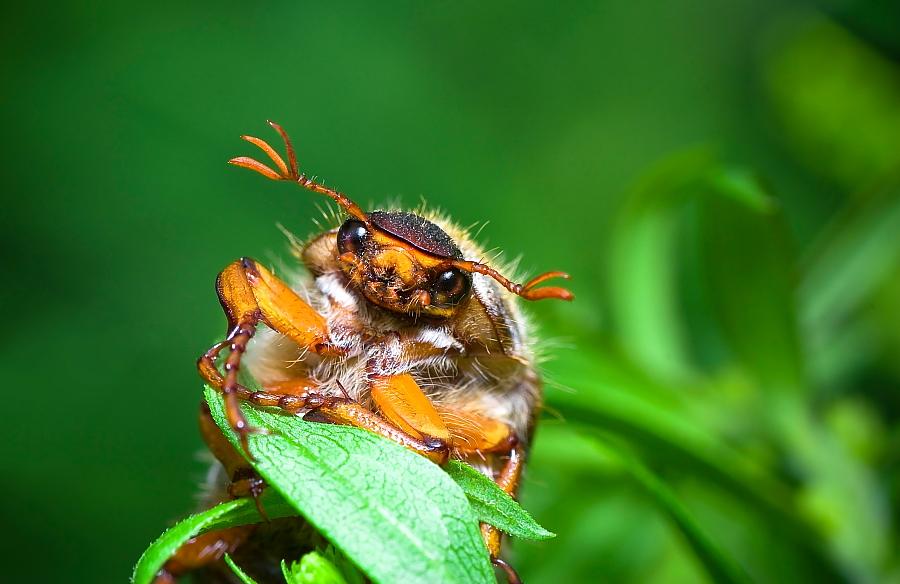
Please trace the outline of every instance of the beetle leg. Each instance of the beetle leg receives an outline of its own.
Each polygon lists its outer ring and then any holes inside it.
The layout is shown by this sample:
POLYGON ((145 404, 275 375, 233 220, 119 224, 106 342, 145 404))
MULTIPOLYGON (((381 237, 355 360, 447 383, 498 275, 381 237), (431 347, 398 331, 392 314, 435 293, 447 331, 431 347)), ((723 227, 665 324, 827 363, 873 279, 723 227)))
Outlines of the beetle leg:
MULTIPOLYGON (((524 449, 517 438, 506 424, 474 413, 445 408, 441 408, 440 413, 449 429, 456 454, 461 457, 478 456, 488 453, 508 452, 508 457, 503 467, 494 479, 495 483, 510 496, 515 497, 524 463, 524 449)), ((511 567, 499 559, 501 535, 496 528, 488 524, 481 524, 482 535, 493 562, 504 569, 507 573, 511 583, 517 580, 509 574, 515 574, 511 567)))
MULTIPOLYGON (((439 464, 443 464, 449 458, 450 448, 448 439, 417 433, 411 433, 349 398, 328 396, 317 393, 315 384, 309 379, 293 379, 288 381, 270 384, 261 391, 254 391, 239 384, 235 385, 234 395, 236 399, 267 407, 277 407, 292 414, 305 409, 311 410, 306 414, 307 418, 363 428, 382 436, 425 456, 439 464)), ((216 436, 221 434, 210 418, 211 428, 203 433, 210 448, 223 465, 237 469, 247 465, 242 457, 226 444, 219 446, 216 436)), ((225 379, 214 366, 216 345, 200 361, 201 374, 213 386, 220 387, 225 379)), ((408 381, 420 392, 411 377, 408 381)))
MULTIPOLYGON (((194 537, 184 542, 167 561, 154 579, 153 584, 174 584, 181 575, 218 561, 227 553, 233 553, 253 532, 256 526, 251 524, 207 532, 194 537)), ((206 403, 201 403, 199 422, 202 436, 211 451, 222 464, 232 481, 228 489, 229 495, 233 497, 250 495, 254 497, 261 516, 266 517, 257 499, 261 491, 258 485, 262 480, 254 476, 247 476, 254 471, 227 440, 215 424, 206 403), (252 489, 245 494, 239 492, 246 482, 252 489)))
POLYGON ((437 407, 440 416, 449 431, 451 444, 455 452, 462 457, 490 453, 507 453, 516 439, 508 425, 492 418, 476 413, 441 405, 437 407))
POLYGON ((227 416, 232 427, 240 436, 245 452, 249 452, 247 446, 247 435, 253 431, 248 427, 239 407, 240 388, 237 380, 242 355, 260 320, 304 348, 322 354, 340 354, 339 350, 330 345, 326 321, 283 282, 252 259, 243 258, 232 263, 220 273, 216 283, 217 293, 228 319, 229 337, 208 350, 198 361, 198 369, 206 381, 224 395, 227 416), (224 366, 225 374, 224 379, 219 373, 214 361, 226 346, 231 349, 224 366))
POLYGON ((208 405, 203 401, 200 406, 198 421, 202 437, 210 451, 222 465, 228 478, 233 481, 236 476, 245 469, 251 468, 244 457, 235 449, 215 423, 211 415, 208 405))
POLYGON ((227 492, 230 497, 237 498, 249 496, 253 497, 257 510, 263 518, 267 520, 267 516, 262 506, 260 497, 266 485, 246 460, 232 445, 222 433, 213 419, 208 406, 205 402, 201 402, 199 422, 202 437, 208 448, 222 465, 230 482, 227 492))
POLYGON ((363 428, 389 439, 426 457, 438 464, 443 464, 449 459, 450 449, 449 443, 441 438, 417 433, 413 434, 402 429, 392 422, 354 401, 343 398, 326 398, 325 402, 308 414, 306 418, 363 428))
MULTIPOLYGON (((524 447, 517 442, 509 452, 509 457, 500 473, 495 479, 496 484, 505 492, 514 498, 516 497, 524 463, 524 447)), ((520 580, 515 570, 506 562, 500 558, 501 544, 501 532, 495 527, 489 524, 481 523, 481 533, 493 564, 503 569, 507 576, 509 584, 519 584, 520 580)))
MULTIPOLYGON (((226 553, 232 553, 243 543, 253 530, 253 524, 209 532, 186 541, 167 562, 155 579, 154 584, 170 584, 176 582, 178 576, 219 560, 226 553)), ((266 518, 266 514, 260 503, 260 497, 266 484, 223 434, 214 421, 207 404, 202 401, 199 416, 199 424, 202 437, 209 449, 222 465, 231 482, 226 491, 231 498, 253 497, 261 517, 266 518)), ((238 384, 236 395, 241 399, 262 405, 277 406, 280 400, 291 399, 286 396, 302 399, 309 394, 309 389, 314 386, 309 379, 292 379, 267 386, 265 392, 254 392, 238 384)), ((217 381, 223 380, 216 370, 217 381)))
POLYGON ((180 575, 197 569, 220 560, 225 554, 234 552, 253 532, 255 525, 245 525, 236 527, 212 531, 194 537, 186 541, 164 565, 154 579, 153 584, 174 584, 180 575))
POLYGON ((340 354, 339 350, 330 345, 326 321, 285 283, 254 260, 247 258, 240 258, 224 269, 217 278, 216 287, 220 302, 228 318, 229 328, 232 335, 245 323, 255 324, 261 321, 273 329, 289 338, 301 347, 319 353, 333 355, 340 354))
POLYGON ((450 443, 450 433, 442 418, 430 400, 422 391, 411 375, 406 374, 387 376, 371 376, 370 394, 373 401, 385 418, 409 434, 426 439, 436 439, 446 443, 450 443))

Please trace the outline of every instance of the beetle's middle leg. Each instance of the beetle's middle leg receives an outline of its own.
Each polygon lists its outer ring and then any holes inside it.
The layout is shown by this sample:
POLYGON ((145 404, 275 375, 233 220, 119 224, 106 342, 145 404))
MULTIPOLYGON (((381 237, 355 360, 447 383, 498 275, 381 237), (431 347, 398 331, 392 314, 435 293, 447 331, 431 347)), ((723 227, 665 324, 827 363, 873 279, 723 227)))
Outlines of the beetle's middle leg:
MULTIPOLYGON (((402 429, 408 434, 442 442, 463 458, 508 452, 508 457, 501 471, 494 479, 497 485, 510 496, 515 497, 523 470, 525 449, 507 424, 476 413, 445 407, 435 407, 409 374, 390 376, 370 375, 372 381, 370 389, 371 396, 383 416, 395 426, 402 429)), ((520 580, 514 569, 500 558, 501 534, 496 527, 486 524, 481 524, 481 533, 493 564, 503 569, 510 584, 519 584, 520 580)), ((436 461, 443 463, 446 459, 436 461)))
POLYGON ((451 451, 450 436, 441 419, 414 379, 408 374, 392 375, 370 375, 370 395, 381 413, 375 412, 350 399, 330 397, 319 407, 315 408, 313 416, 329 422, 364 428, 410 449, 428 458, 439 465, 448 461, 451 451))

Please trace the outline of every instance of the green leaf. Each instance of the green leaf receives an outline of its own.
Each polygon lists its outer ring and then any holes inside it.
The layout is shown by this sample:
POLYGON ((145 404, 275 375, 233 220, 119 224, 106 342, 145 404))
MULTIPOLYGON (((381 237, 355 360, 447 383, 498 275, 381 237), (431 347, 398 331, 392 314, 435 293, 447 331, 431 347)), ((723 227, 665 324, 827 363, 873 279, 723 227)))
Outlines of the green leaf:
MULTIPOLYGON (((188 517, 166 531, 146 549, 136 564, 132 577, 133 584, 150 584, 157 573, 181 545, 193 537, 207 531, 256 523, 262 520, 252 499, 239 499, 220 504, 210 509, 188 517)), ((297 514, 275 493, 266 493, 261 500, 267 515, 273 519, 297 514)))
POLYGON ((713 431, 683 405, 679 392, 654 389, 651 381, 631 376, 601 354, 585 351, 578 355, 561 355, 550 364, 554 381, 570 389, 564 392, 550 385, 546 395, 548 410, 558 412, 568 426, 589 435, 601 429, 608 434, 612 433, 640 451, 641 457, 671 471, 724 488, 763 516, 785 539, 797 544, 813 556, 819 564, 838 570, 825 548, 824 538, 802 517, 798 515, 792 503, 795 495, 791 488, 761 460, 733 446, 729 440, 713 431))
POLYGON ((779 32, 780 41, 773 45, 763 64, 763 80, 769 103, 788 143, 812 171, 836 180, 854 190, 900 165, 900 72, 895 62, 838 25, 817 15, 797 19, 779 32))
POLYGON ((741 584, 750 582, 750 578, 740 565, 724 552, 703 530, 670 488, 648 468, 624 449, 616 446, 613 442, 595 438, 590 441, 604 456, 616 462, 639 484, 655 503, 672 521, 682 533, 711 578, 715 582, 741 584))
MULTIPOLYGON (((611 233, 608 281, 611 314, 619 341, 637 363, 661 379, 684 380, 694 377, 696 366, 692 354, 692 338, 699 333, 684 320, 684 301, 680 293, 684 245, 685 217, 696 207, 704 208, 720 205, 739 210, 738 216, 769 216, 777 213, 777 207, 750 173, 722 166, 707 150, 693 150, 673 156, 659 164, 631 190, 611 233)), ((746 272, 733 270, 733 264, 727 264, 732 273, 742 277, 746 272)), ((739 236, 730 240, 740 247, 745 243, 739 236)), ((749 254, 753 249, 746 246, 738 249, 749 254)), ((780 244, 780 239, 769 247, 780 244)))
POLYGON ((459 461, 452 460, 443 468, 464 491, 479 521, 493 525, 509 535, 525 539, 542 540, 556 536, 542 527, 511 497, 485 475, 469 465, 459 461))
MULTIPOLYGON (((249 442, 255 468, 272 489, 276 490, 319 530, 334 545, 376 582, 494 582, 493 571, 472 510, 462 490, 439 466, 395 443, 364 430, 345 426, 308 422, 296 417, 259 410, 245 404, 243 410, 250 426, 270 430, 270 435, 251 434, 249 442)), ((240 444, 225 418, 221 396, 208 388, 205 395, 214 419, 232 443, 240 444)))
POLYGON ((701 261, 697 269, 702 279, 706 298, 714 310, 721 333, 737 360, 759 381, 761 388, 769 394, 780 391, 797 392, 806 388, 794 304, 794 256, 784 218, 779 207, 766 193, 761 183, 745 171, 723 168, 710 173, 708 183, 711 193, 698 208, 698 243, 701 261))
POLYGON ((896 173, 855 197, 839 210, 821 235, 804 262, 798 293, 798 306, 800 321, 808 346, 811 374, 819 387, 827 388, 840 382, 851 367, 867 357, 867 352, 860 347, 872 342, 861 329, 865 328, 855 316, 896 267, 900 258, 900 174, 896 173))
POLYGON ((299 562, 293 562, 289 569, 285 561, 282 561, 282 571, 288 584, 348 584, 336 566, 317 550, 304 555, 299 562))
POLYGON ((281 565, 282 573, 284 577, 287 584, 296 584, 301 581, 298 579, 299 575, 294 573, 299 571, 299 564, 293 561, 291 565, 292 566, 288 567, 286 560, 282 559, 281 565))
POLYGON ((232 559, 229 554, 226 554, 224 559, 226 563, 230 568, 235 575, 240 579, 243 584, 256 584, 256 582, 239 567, 232 559))
POLYGON ((642 179, 630 192, 613 226, 609 249, 608 287, 611 314, 620 342, 642 366, 664 377, 681 378, 688 376, 691 370, 686 342, 686 332, 676 301, 676 263, 671 260, 677 215, 675 211, 695 192, 698 181, 711 166, 713 159, 709 152, 700 150, 683 153, 662 162, 642 179))
POLYGON ((652 382, 635 378, 603 356, 590 351, 585 351, 580 354, 560 355, 548 367, 556 384, 568 389, 564 391, 552 386, 548 387, 546 396, 548 408, 558 412, 571 425, 582 425, 586 428, 602 428, 623 437, 649 456, 726 486, 762 508, 779 515, 788 510, 789 488, 767 469, 731 446, 708 428, 698 423, 684 405, 678 392, 653 389, 652 382))

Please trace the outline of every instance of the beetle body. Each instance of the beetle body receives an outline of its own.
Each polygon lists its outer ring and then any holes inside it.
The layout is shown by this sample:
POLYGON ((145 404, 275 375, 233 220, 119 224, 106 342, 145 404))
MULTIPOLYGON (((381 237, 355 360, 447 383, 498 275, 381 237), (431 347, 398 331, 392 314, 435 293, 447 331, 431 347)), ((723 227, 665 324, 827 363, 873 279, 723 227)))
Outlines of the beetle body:
MULTIPOLYGON (((284 138, 288 163, 263 140, 247 136, 242 137, 265 151, 278 170, 243 156, 228 161, 274 180, 291 182, 335 200, 348 217, 339 225, 300 243, 291 236, 294 255, 304 269, 294 276, 281 278, 256 261, 245 257, 233 262, 220 273, 215 286, 228 321, 227 336, 201 356, 197 366, 206 383, 223 394, 227 421, 240 437, 245 455, 250 455, 247 435, 252 432, 239 407, 243 401, 320 421, 357 426, 389 438, 443 465, 450 457, 466 460, 515 497, 542 392, 530 327, 517 305, 517 299, 573 298, 565 288, 538 285, 553 277, 569 277, 562 272, 548 272, 519 285, 481 261, 485 254, 466 232, 438 213, 393 210, 365 212, 348 197, 299 173, 291 142, 279 125, 269 122, 284 138), (252 389, 241 384, 238 373, 244 367, 260 387, 252 389)), ((167 562, 157 581, 172 582, 178 574, 213 565, 212 575, 221 574, 221 558, 227 551, 242 556, 258 575, 277 574, 278 554, 297 554, 304 525, 297 518, 204 534, 188 542, 167 562)), ((204 407, 199 418, 204 439, 219 462, 211 476, 206 505, 237 496, 258 496, 263 485, 243 455, 226 440, 204 407)), ((499 558, 501 536, 495 528, 482 524, 482 534, 492 560, 517 582, 515 572, 499 558)))
MULTIPOLYGON (((394 313, 375 305, 353 285, 342 268, 337 247, 338 229, 332 229, 302 244, 293 244, 294 254, 308 271, 292 281, 296 291, 327 319, 330 341, 345 352, 340 358, 324 358, 292 343, 276 332, 264 329, 256 336, 244 360, 253 377, 264 386, 299 378, 311 379, 329 395, 339 397, 345 390, 351 398, 374 410, 370 392, 370 377, 410 374, 439 411, 476 419, 489 418, 509 426, 510 433, 527 443, 531 422, 540 404, 540 388, 530 327, 513 294, 483 274, 472 274, 471 294, 452 316, 440 319, 394 313)), ((422 213, 418 220, 445 233, 466 257, 483 257, 483 253, 466 233, 441 215, 422 213)), ((477 439, 478 427, 458 426, 461 441, 477 439)))

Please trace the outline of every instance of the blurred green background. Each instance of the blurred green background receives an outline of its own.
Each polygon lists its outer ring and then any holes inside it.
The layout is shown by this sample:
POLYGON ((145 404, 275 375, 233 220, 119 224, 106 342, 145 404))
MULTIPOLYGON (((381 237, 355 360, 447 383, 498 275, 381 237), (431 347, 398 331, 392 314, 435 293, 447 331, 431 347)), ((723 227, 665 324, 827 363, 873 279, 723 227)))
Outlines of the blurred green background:
POLYGON ((422 196, 466 224, 490 220, 481 237, 514 256, 530 271, 569 270, 578 301, 530 306, 548 336, 548 406, 523 492, 524 506, 559 537, 547 543, 513 545, 512 558, 527 582, 678 582, 711 580, 697 534, 754 581, 899 581, 900 471, 900 11, 893 2, 688 1, 684 2, 515 2, 266 4, 94 3, 18 4, 0 23, 3 151, 3 363, 6 391, 2 512, 4 581, 122 582, 145 546, 169 523, 189 511, 204 470, 194 416, 201 392, 193 361, 225 325, 212 288, 217 270, 243 254, 271 262, 288 255, 276 222, 301 235, 311 232, 321 199, 224 166, 230 156, 254 152, 236 137, 244 132, 275 139, 263 121, 276 119, 292 133, 303 167, 366 204, 398 199, 413 207, 422 196))

